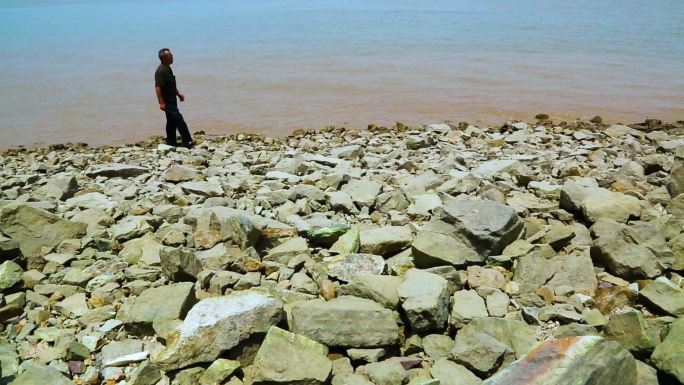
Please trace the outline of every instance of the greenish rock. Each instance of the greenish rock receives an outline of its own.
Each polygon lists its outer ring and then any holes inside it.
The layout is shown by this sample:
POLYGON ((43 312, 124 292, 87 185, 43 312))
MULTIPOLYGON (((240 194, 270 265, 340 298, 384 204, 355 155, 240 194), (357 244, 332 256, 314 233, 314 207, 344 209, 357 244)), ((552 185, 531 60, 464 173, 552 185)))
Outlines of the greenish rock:
POLYGON ((377 362, 387 355, 387 350, 383 348, 364 349, 352 348, 346 351, 348 357, 351 361, 358 362, 363 362, 368 363, 373 362, 377 362))
POLYGON ((199 381, 205 370, 204 368, 200 367, 193 367, 186 369, 182 370, 177 373, 174 379, 171 383, 171 385, 197 385, 199 381))
POLYGON ((465 366, 470 370, 479 375, 486 377, 490 375, 498 369, 515 360, 515 356, 513 350, 507 345, 484 333, 469 333, 456 336, 455 342, 450 354, 451 358, 457 363, 465 366))
POLYGON ((343 374, 338 374, 334 376, 331 384, 334 385, 376 385, 370 381, 364 376, 355 374, 347 373, 341 373, 343 374))
POLYGON ((601 337, 595 336, 582 336, 544 342, 537 346, 523 357, 501 370, 483 383, 486 385, 635 385, 637 378, 636 363, 631 354, 618 343, 614 341, 608 341, 601 337))
POLYGON ((327 347, 303 336, 288 332, 273 325, 269 330, 254 360, 251 371, 251 375, 246 380, 245 385, 273 385, 277 384, 290 385, 317 385, 325 383, 332 369, 332 364, 327 357, 328 351, 327 347))
POLYGON ((266 261, 276 262, 286 264, 290 261, 289 260, 301 254, 309 255, 310 253, 308 244, 305 238, 298 237, 296 238, 290 238, 277 246, 269 250, 268 254, 262 259, 266 261))
POLYGON ((359 252, 360 244, 360 232, 358 226, 352 226, 346 233, 339 237, 335 243, 331 246, 329 250, 334 253, 342 255, 359 252))
POLYGON ((12 261, 4 261, 0 266, 0 292, 1 292, 13 286, 22 281, 23 270, 20 265, 12 261))
POLYGON ((684 291, 664 277, 660 277, 639 292, 640 295, 656 308, 666 313, 676 317, 684 317, 684 291))
POLYGON ((86 293, 76 293, 55 304, 55 310, 56 310, 65 316, 71 318, 75 318, 80 317, 87 313, 89 309, 86 300, 86 293))
POLYGON ((646 364, 640 361, 636 361, 637 367, 637 381, 636 385, 659 385, 658 375, 657 374, 657 370, 646 364))
POLYGON ((481 385, 483 381, 465 367, 445 358, 436 361, 430 369, 430 373, 432 377, 439 380, 441 385, 481 385))
POLYGON ((163 274, 169 279, 176 282, 189 281, 195 282, 199 274, 203 269, 202 262, 193 251, 185 249, 168 247, 165 247, 160 250, 160 261, 163 274))
POLYGON ((162 379, 162 374, 158 367, 148 361, 145 361, 136 368, 132 372, 127 382, 127 385, 154 385, 162 379))
POLYGON ((217 359, 207 368, 198 380, 199 385, 214 385, 222 383, 240 367, 240 363, 237 361, 225 359, 217 359))
POLYGON ((34 385, 38 384, 61 385, 73 385, 73 382, 66 377, 56 369, 51 367, 37 364, 29 364, 22 373, 17 376, 11 385, 34 385))
POLYGON ((261 232, 254 225, 250 219, 242 215, 236 215, 228 218, 225 225, 221 229, 221 235, 226 239, 230 239, 243 250, 248 248, 257 244, 261 236, 261 232))
POLYGON ((349 225, 343 224, 331 226, 325 227, 319 227, 308 230, 306 234, 308 239, 310 239, 313 243, 321 245, 328 246, 333 245, 340 237, 349 232, 351 228, 349 225))
MULTIPOLYGON (((149 354, 144 348, 143 340, 124 339, 120 341, 113 341, 103 346, 101 350, 102 358, 102 365, 105 367, 118 367, 125 366, 132 362, 136 362, 145 360, 149 354)), ((86 346, 86 341, 83 341, 86 346)))
POLYGON ((548 244, 555 249, 554 250, 558 251, 570 243, 575 236, 575 232, 572 226, 566 225, 560 225, 558 226, 554 226, 545 234, 541 240, 542 243, 548 244))
POLYGON ((391 359, 380 362, 360 366, 355 373, 367 376, 375 385, 400 385, 403 383, 407 376, 406 372, 400 362, 394 359, 391 359))
POLYGON ((47 211, 26 205, 4 206, 0 211, 0 227, 3 233, 19 243, 22 254, 26 257, 41 255, 45 254, 44 248, 53 248, 66 239, 79 239, 86 234, 86 224, 69 221, 47 211))
POLYGON ((476 251, 474 250, 452 234, 450 226, 440 221, 432 222, 419 232, 411 245, 415 266, 419 268, 428 268, 438 266, 464 266, 466 262, 479 260, 480 258, 476 251))
POLYGON ((524 224, 512 207, 491 201, 485 200, 461 200, 453 199, 446 203, 438 216, 444 221, 453 225, 459 237, 466 239, 473 248, 482 256, 497 255, 501 253, 503 249, 522 235, 524 231, 524 224))
POLYGON ((164 371, 175 370, 202 362, 212 362, 223 352, 229 350, 256 333, 264 333, 273 325, 277 324, 281 319, 283 311, 283 305, 280 300, 265 292, 257 290, 235 291, 227 296, 204 299, 192 307, 177 331, 173 340, 156 358, 157 363, 164 371))
POLYGON ((442 358, 447 358, 449 357, 454 346, 455 342, 451 337, 440 334, 430 334, 423 337, 421 341, 422 349, 429 357, 436 361, 442 358))
POLYGON ((440 276, 417 269, 412 269, 407 271, 402 282, 397 289, 397 293, 401 303, 401 307, 406 317, 411 330, 417 333, 423 333, 431 331, 440 331, 445 329, 448 320, 449 312, 449 300, 450 298, 447 281, 440 276))
POLYGON ((603 334, 606 339, 619 342, 623 347, 634 353, 650 352, 655 348, 657 341, 653 336, 649 335, 649 331, 642 313, 637 311, 613 314, 606 325, 603 334))
POLYGON ((392 311, 371 300, 348 296, 342 296, 326 302, 320 299, 295 303, 289 312, 288 321, 290 331, 305 336, 328 346, 367 348, 395 345, 399 342, 399 330, 392 311), (363 329, 363 333, 358 332, 363 329))
POLYGON ((684 383, 684 319, 680 319, 671 324, 669 333, 663 342, 657 346, 651 356, 651 360, 658 369, 676 378, 680 383, 684 383))
POLYGON ((339 295, 353 296, 372 300, 380 304, 389 309, 393 310, 397 308, 399 302, 399 298, 397 294, 397 289, 403 280, 399 277, 395 276, 368 274, 359 274, 353 278, 349 284, 340 286, 337 291, 339 295))
POLYGON ((592 335, 599 335, 598 331, 595 327, 587 325, 575 323, 569 323, 571 324, 563 325, 559 326, 553 333, 553 337, 558 339, 563 338, 579 336, 592 335))
POLYGON ((673 197, 684 193, 684 159, 677 157, 670 171, 668 189, 670 193, 673 197))
POLYGON ((591 257, 602 262, 610 273, 629 280, 633 279, 654 278, 662 274, 662 270, 661 265, 657 256, 648 247, 628 242, 620 237, 615 237, 603 236, 595 240, 591 247, 591 257))
POLYGON ((408 226, 385 226, 385 227, 361 229, 360 234, 360 251, 364 253, 387 256, 407 248, 410 246, 413 239, 413 234, 408 226))
POLYGON ((601 219, 607 218, 619 222, 624 223, 631 217, 638 217, 641 212, 641 205, 639 199, 625 194, 615 192, 599 187, 597 181, 591 178, 583 178, 567 182, 563 186, 560 197, 560 208, 564 209, 571 212, 580 213, 588 222, 593 223, 601 219))
POLYGON ((329 276, 343 282, 350 282, 357 276, 363 274, 372 274, 377 275, 382 274, 385 268, 385 261, 382 257, 378 255, 358 253, 351 253, 335 257, 326 263, 329 276))
POLYGON ((467 324, 472 320, 481 317, 488 317, 488 313, 484 299, 474 290, 462 290, 455 292, 452 298, 452 306, 449 321, 450 325, 456 328, 460 328, 467 324))
POLYGON ((19 355, 16 350, 14 346, 9 342, 5 340, 0 340, 0 378, 5 378, 13 376, 18 372, 20 362, 19 355))
POLYGON ((668 243, 673 255, 673 263, 670 269, 678 271, 684 270, 684 233, 683 233, 671 239, 668 243))
POLYGON ((90 350, 84 345, 80 343, 76 342, 72 342, 67 345, 65 359, 68 361, 82 361, 90 357, 90 350))
POLYGON ((505 318, 498 318, 484 317, 474 319, 457 333, 457 337, 465 337, 472 334, 479 333, 487 334, 502 343, 508 346, 515 352, 516 358, 519 358, 530 350, 538 342, 533 328, 522 321, 505 318))
POLYGON ((125 324, 131 324, 141 326, 151 326, 153 322, 159 322, 163 320, 183 319, 187 313, 196 301, 194 293, 194 284, 189 282, 182 282, 173 284, 147 289, 134 299, 130 299, 122 306, 117 314, 117 319, 122 321, 125 324))

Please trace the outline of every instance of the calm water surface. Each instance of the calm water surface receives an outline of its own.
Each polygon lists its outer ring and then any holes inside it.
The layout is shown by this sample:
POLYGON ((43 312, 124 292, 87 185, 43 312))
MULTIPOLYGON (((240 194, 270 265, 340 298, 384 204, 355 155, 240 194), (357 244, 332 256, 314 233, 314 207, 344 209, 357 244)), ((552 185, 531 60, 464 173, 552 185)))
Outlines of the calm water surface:
POLYGON ((684 0, 614 1, 475 0, 427 1, 376 0, 276 0, 116 1, 2 0, 0 4, 0 147, 47 144, 70 141, 97 144, 129 142, 164 132, 164 117, 157 107, 152 84, 158 48, 171 47, 175 56, 174 72, 187 99, 180 107, 193 131, 202 130, 212 133, 248 131, 282 135, 300 127, 319 128, 330 124, 364 127, 369 123, 427 123, 447 120, 496 123, 512 118, 525 119, 541 111, 563 119, 601 115, 607 120, 631 122, 650 117, 672 120, 684 119, 684 0))

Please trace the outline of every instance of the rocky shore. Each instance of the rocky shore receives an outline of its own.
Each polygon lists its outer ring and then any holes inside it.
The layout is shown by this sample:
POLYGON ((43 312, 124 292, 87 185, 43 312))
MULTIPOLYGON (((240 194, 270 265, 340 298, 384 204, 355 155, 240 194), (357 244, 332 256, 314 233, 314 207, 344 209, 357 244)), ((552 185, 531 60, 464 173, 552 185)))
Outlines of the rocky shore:
POLYGON ((643 385, 684 383, 684 152, 684 121, 670 124, 651 119, 634 125, 603 124, 598 117, 589 122, 552 122, 540 114, 537 122, 510 122, 498 127, 476 127, 467 123, 385 127, 357 131, 338 128, 297 132, 283 139, 244 134, 214 138, 196 135, 197 146, 190 150, 166 146, 153 139, 131 146, 94 148, 83 145, 60 145, 45 149, 9 150, 0 156, 0 384, 27 385, 213 385, 317 385, 518 385, 643 385))

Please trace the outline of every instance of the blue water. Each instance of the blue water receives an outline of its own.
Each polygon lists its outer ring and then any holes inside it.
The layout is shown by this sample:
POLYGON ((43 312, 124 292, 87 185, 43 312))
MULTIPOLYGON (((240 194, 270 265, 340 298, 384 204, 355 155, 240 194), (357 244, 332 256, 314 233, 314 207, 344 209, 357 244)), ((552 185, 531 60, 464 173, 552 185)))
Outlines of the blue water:
POLYGON ((163 115, 156 107, 152 78, 159 48, 170 47, 175 55, 174 73, 188 101, 180 106, 192 129, 218 133, 250 131, 281 135, 301 127, 319 128, 330 124, 363 127, 369 123, 456 121, 502 122, 511 118, 528 118, 541 111, 563 119, 601 115, 607 120, 632 122, 653 116, 667 120, 684 119, 684 0, 549 1, 521 0, 424 1, 354 0, 295 1, 291 0, 109 1, 1 0, 0 9, 0 147, 78 141, 96 144, 131 141, 163 132, 163 115))

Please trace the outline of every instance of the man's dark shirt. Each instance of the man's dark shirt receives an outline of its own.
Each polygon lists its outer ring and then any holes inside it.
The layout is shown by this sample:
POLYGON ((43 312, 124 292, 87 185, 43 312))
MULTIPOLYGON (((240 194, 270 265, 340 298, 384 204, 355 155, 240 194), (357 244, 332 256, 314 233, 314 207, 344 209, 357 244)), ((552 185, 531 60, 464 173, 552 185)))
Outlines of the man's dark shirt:
POLYGON ((162 64, 160 64, 155 73, 155 87, 161 87, 161 94, 165 104, 173 104, 177 103, 176 97, 177 93, 176 81, 171 68, 162 64))

